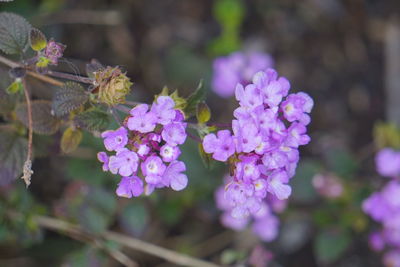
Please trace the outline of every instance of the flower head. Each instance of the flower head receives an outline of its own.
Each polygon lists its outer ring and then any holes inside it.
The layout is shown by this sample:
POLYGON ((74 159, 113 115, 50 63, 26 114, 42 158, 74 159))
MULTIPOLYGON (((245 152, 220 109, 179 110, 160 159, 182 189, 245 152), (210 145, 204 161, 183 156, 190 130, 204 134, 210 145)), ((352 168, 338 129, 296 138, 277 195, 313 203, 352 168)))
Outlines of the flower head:
POLYGON ((95 83, 98 87, 98 98, 100 102, 110 105, 110 106, 118 104, 124 103, 126 95, 130 92, 130 88, 132 84, 126 74, 121 71, 118 67, 108 67, 98 71, 94 73, 95 75, 95 83))

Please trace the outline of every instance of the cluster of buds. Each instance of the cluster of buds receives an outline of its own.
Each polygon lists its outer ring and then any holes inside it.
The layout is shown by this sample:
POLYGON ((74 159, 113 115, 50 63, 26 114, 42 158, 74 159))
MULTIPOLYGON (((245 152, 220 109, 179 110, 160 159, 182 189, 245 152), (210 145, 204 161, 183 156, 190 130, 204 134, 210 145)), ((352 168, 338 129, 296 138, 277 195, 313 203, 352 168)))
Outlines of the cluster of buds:
POLYGON ((130 116, 124 120, 124 125, 114 131, 107 131, 102 133, 105 147, 108 151, 116 152, 116 154, 110 156, 105 152, 98 152, 98 158, 103 164, 103 170, 123 176, 116 191, 117 195, 128 198, 140 196, 143 192, 147 195, 151 194, 155 188, 171 187, 174 190, 178 191, 184 189, 187 185, 188 181, 187 176, 183 173, 186 169, 185 163, 177 160, 181 152, 179 146, 185 142, 186 138, 186 124, 184 121, 184 115, 181 110, 175 108, 175 103, 171 97, 167 96, 159 96, 150 107, 146 104, 141 104, 133 108, 130 112, 130 116))
POLYGON ((385 148, 378 152, 375 159, 376 164, 376 168, 379 174, 385 177, 389 177, 390 180, 381 191, 375 192, 364 201, 362 207, 365 213, 367 214, 382 225, 382 229, 371 234, 370 237, 370 246, 376 251, 383 251, 387 248, 383 257, 383 261, 386 266, 400 266, 400 201, 399 197, 400 193, 400 184, 399 180, 400 174, 400 152, 389 148, 385 148))
POLYGON ((301 92, 293 94, 288 94, 290 87, 289 81, 283 77, 278 77, 276 70, 268 69, 254 74, 253 83, 244 86, 238 83, 235 94, 240 105, 234 112, 235 118, 232 122, 233 135, 230 130, 220 130, 216 134, 212 133, 205 136, 203 140, 203 147, 205 152, 210 153, 215 160, 226 162, 230 165, 231 173, 233 177, 225 186, 225 198, 231 206, 231 217, 239 219, 245 218, 251 215, 256 216, 263 206, 264 199, 270 194, 280 200, 287 199, 291 193, 291 188, 288 182, 294 176, 299 156, 298 146, 307 144, 311 139, 306 133, 306 127, 310 122, 309 114, 313 106, 313 100, 305 93, 301 92))
POLYGON ((36 67, 40 69, 44 69, 50 65, 58 65, 59 59, 63 57, 63 53, 66 47, 66 46, 51 39, 48 42, 43 33, 38 30, 33 28, 30 33, 30 44, 32 49, 37 52, 36 67))
POLYGON ((114 105, 124 103, 126 95, 130 93, 130 89, 132 85, 132 83, 128 77, 117 67, 109 67, 99 70, 94 73, 94 83, 97 88, 96 91, 98 91, 98 98, 99 102, 105 103, 111 106, 114 105))

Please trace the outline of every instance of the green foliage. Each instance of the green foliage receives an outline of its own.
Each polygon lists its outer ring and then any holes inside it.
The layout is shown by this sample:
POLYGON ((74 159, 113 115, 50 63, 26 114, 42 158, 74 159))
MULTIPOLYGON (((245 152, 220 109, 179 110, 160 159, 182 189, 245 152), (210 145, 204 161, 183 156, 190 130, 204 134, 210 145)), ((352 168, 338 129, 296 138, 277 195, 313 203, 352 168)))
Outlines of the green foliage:
POLYGON ((18 80, 16 80, 11 84, 10 85, 10 86, 6 88, 6 92, 9 94, 15 94, 23 91, 23 85, 21 81, 21 80, 16 79, 18 80))
POLYGON ((54 95, 53 100, 52 107, 56 116, 61 116, 66 114, 78 108, 88 101, 89 97, 88 93, 85 90, 81 85, 75 82, 66 82, 62 87, 58 87, 54 95))
POLYGON ((65 262, 66 263, 61 265, 63 266, 86 267, 99 267, 106 266, 106 261, 105 256, 98 251, 91 247, 87 246, 82 249, 73 253, 68 256, 65 262))
POLYGON ((112 222, 116 207, 116 201, 114 195, 102 189, 98 188, 90 188, 88 194, 86 195, 82 204, 78 209, 78 220, 81 225, 88 231, 94 233, 100 233, 106 230, 110 223, 112 222))
POLYGON ((147 210, 141 202, 130 202, 122 211, 119 219, 124 230, 133 235, 140 235, 144 230, 149 222, 149 215, 147 210))
POLYGON ((43 50, 46 46, 47 45, 47 41, 45 35, 39 30, 35 28, 32 28, 30 32, 29 39, 30 44, 31 48, 35 51, 39 51, 43 50))
POLYGON ((292 197, 297 201, 305 203, 309 203, 315 200, 317 197, 316 193, 312 185, 312 179, 315 174, 320 171, 321 167, 316 161, 312 161, 302 160, 299 164, 298 168, 297 168, 295 177, 291 180, 291 184, 293 187, 293 191, 292 197))
POLYGON ((31 26, 24 18, 18 15, 12 13, 4 12, 0 12, 0 50, 7 54, 22 54, 27 47, 28 43, 28 38, 31 26))
POLYGON ((205 123, 209 121, 211 117, 211 113, 210 109, 206 103, 205 102, 201 102, 197 105, 196 116, 199 123, 205 123))
POLYGON ((395 124, 380 122, 379 122, 374 125, 373 136, 374 134, 374 140, 375 144, 378 148, 391 147, 398 149, 400 148, 400 130, 395 124))
POLYGON ((219 0, 215 2, 213 12, 216 19, 219 23, 221 27, 221 33, 220 37, 213 41, 210 47, 210 51, 215 55, 225 54, 230 53, 234 51, 239 50, 241 44, 240 37, 240 26, 242 25, 245 13, 245 8, 243 2, 240 0, 219 0))
POLYGON ((74 121, 75 125, 83 129, 90 131, 104 131, 108 126, 110 122, 109 116, 107 113, 97 109, 90 109, 80 113, 74 117, 74 121))
MULTIPOLYGON (((51 102, 44 100, 36 100, 31 102, 32 114, 32 119, 33 131, 38 134, 44 134, 49 135, 53 134, 58 131, 61 121, 51 114, 51 102)), ((18 105, 16 110, 17 118, 28 128, 28 120, 27 103, 18 105)))
POLYGON ((347 151, 343 149, 332 149, 327 153, 328 159, 329 169, 339 176, 350 179, 354 174, 358 167, 358 165, 354 157, 347 151))
POLYGON ((194 92, 188 97, 187 102, 186 108, 184 110, 186 117, 188 117, 188 118, 196 114, 197 105, 205 99, 206 95, 206 91, 202 81, 201 80, 198 86, 194 92))
POLYGON ((62 136, 60 145, 61 149, 64 153, 70 153, 74 151, 78 147, 82 140, 83 135, 81 130, 70 127, 64 131, 64 132, 62 136))
POLYGON ((0 134, 0 185, 4 185, 7 184, 18 177, 22 172, 23 165, 26 158, 27 150, 27 140, 11 132, 5 131, 1 131, 0 134))
POLYGON ((338 259, 346 250, 349 246, 351 240, 349 235, 343 231, 332 229, 328 229, 320 232, 315 239, 314 248, 318 260, 322 263, 331 263, 338 259))

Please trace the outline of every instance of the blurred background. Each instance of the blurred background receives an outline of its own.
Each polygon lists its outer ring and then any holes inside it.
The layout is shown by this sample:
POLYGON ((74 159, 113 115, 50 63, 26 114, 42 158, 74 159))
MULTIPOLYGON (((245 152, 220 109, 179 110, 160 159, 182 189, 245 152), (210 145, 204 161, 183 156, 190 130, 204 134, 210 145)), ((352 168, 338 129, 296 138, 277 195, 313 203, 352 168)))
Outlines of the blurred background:
MULTIPOLYGON (((400 2, 396 0, 281 0, 277 1, 199 0, 113 0, 18 0, 9 3, 0 3, 0 11, 10 11, 24 16, 37 28, 67 46, 59 70, 71 73, 84 73, 85 64, 94 58, 107 65, 122 67, 134 83, 131 100, 149 102, 166 85, 187 97, 202 79, 208 90, 207 100, 215 122, 229 122, 237 102, 233 99, 223 99, 211 91, 212 63, 215 58, 236 51, 256 50, 271 54, 279 73, 290 80, 294 91, 305 91, 314 98, 315 105, 309 130, 312 142, 301 151, 301 158, 296 177, 291 181, 293 192, 286 210, 280 214, 280 234, 274 242, 263 243, 249 231, 236 232, 224 228, 219 221, 220 211, 215 207, 214 192, 221 183, 226 170, 223 164, 216 164, 209 170, 204 167, 197 151, 197 144, 188 138, 181 157, 188 167, 189 187, 180 193, 162 189, 148 198, 122 199, 114 194, 117 178, 102 171, 95 154, 103 149, 102 140, 87 134, 78 150, 68 156, 60 154, 59 147, 60 134, 55 138, 35 136, 36 148, 35 173, 29 190, 19 181, 0 187, 2 220, 0 226, 0 266, 121 266, 101 250, 85 242, 76 241, 67 235, 41 229, 29 218, 35 214, 48 214, 80 225, 89 232, 98 233, 110 229, 193 256, 229 266, 275 266, 381 266, 380 255, 371 251, 368 245, 368 234, 375 226, 361 210, 361 202, 382 183, 374 169, 373 157, 376 146, 374 132, 379 132, 379 121, 399 122, 399 110, 400 59, 400 2), (327 180, 339 189, 339 193, 327 192, 318 187, 318 179, 327 180), (24 214, 23 218, 5 219, 4 211, 11 208, 24 214)), ((142 266, 175 266, 157 258, 130 250, 123 251, 142 266)), ((110 242, 106 246, 117 247, 116 243, 110 242)))

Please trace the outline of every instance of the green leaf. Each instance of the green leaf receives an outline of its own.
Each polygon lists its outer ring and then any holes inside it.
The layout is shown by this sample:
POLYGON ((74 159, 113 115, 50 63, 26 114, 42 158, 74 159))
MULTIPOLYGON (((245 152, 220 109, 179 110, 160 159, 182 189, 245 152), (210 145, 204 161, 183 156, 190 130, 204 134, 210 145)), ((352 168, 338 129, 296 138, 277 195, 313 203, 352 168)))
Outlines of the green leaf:
MULTIPOLYGON (((61 123, 59 119, 52 115, 51 110, 51 102, 44 100, 35 100, 37 101, 32 101, 31 105, 32 111, 32 119, 33 131, 38 134, 44 134, 49 135, 53 134, 58 131, 61 123)), ((27 106, 25 103, 17 106, 16 113, 19 120, 28 128, 28 121, 27 106)))
POLYGON ((196 116, 199 123, 205 123, 209 121, 211 117, 211 113, 210 109, 206 103, 205 102, 201 102, 197 105, 196 116))
POLYGON ((373 134, 375 143, 378 148, 391 147, 399 149, 400 147, 400 130, 395 124, 380 122, 379 122, 374 125, 373 134))
POLYGON ((127 205, 121 213, 120 218, 121 225, 124 229, 124 230, 133 235, 139 235, 143 232, 147 225, 149 221, 149 215, 147 211, 147 210, 142 203, 132 202, 128 205, 127 205))
POLYGON ((211 154, 207 154, 204 150, 203 146, 200 142, 198 145, 198 147, 199 153, 203 163, 204 163, 204 166, 208 169, 210 169, 212 160, 211 158, 211 154))
POLYGON ((27 150, 27 140, 10 132, 6 131, 2 131, 0 134, 0 186, 5 185, 9 183, 20 175, 21 175, 24 162, 26 158, 27 150))
POLYGON ((30 32, 29 39, 30 44, 31 48, 35 51, 40 51, 44 49, 47 45, 47 41, 45 35, 39 30, 35 28, 32 28, 30 32))
POLYGON ((0 12, 0 50, 7 54, 22 54, 27 47, 28 43, 28 37, 30 32, 31 26, 24 18, 18 15, 12 13, 4 12, 0 12))
POLYGON ((196 112, 197 105, 205 99, 206 95, 206 91, 202 81, 201 80, 197 88, 188 98, 186 107, 184 111, 186 115, 187 119, 188 118, 195 114, 196 112))
POLYGON ((108 126, 110 122, 110 121, 109 117, 107 113, 100 110, 94 109, 90 109, 78 114, 74 117, 74 121, 75 125, 86 130, 91 131, 101 131, 105 130, 108 126))
POLYGON ((70 153, 76 149, 79 145, 82 140, 83 135, 81 130, 75 129, 70 127, 65 130, 61 139, 61 150, 65 153, 70 153))
POLYGON ((81 85, 77 83, 73 82, 67 82, 61 87, 57 88, 53 98, 53 102, 52 107, 54 111, 56 116, 61 116, 66 114, 73 110, 77 109, 85 103, 89 99, 89 95, 81 85))
POLYGON ((107 229, 107 227, 110 221, 110 218, 105 213, 98 209, 98 208, 87 205, 85 205, 79 210, 78 219, 79 223, 81 224, 83 228, 92 233, 100 233, 107 229))
POLYGON ((314 249, 318 260, 322 263, 331 263, 338 259, 346 250, 349 246, 351 241, 350 236, 345 232, 337 230, 332 229, 330 230, 324 230, 318 234, 315 240, 314 245, 314 249))
POLYGON ((6 92, 9 94, 15 94, 22 91, 23 89, 23 85, 21 81, 19 80, 15 80, 10 86, 6 88, 6 92))

